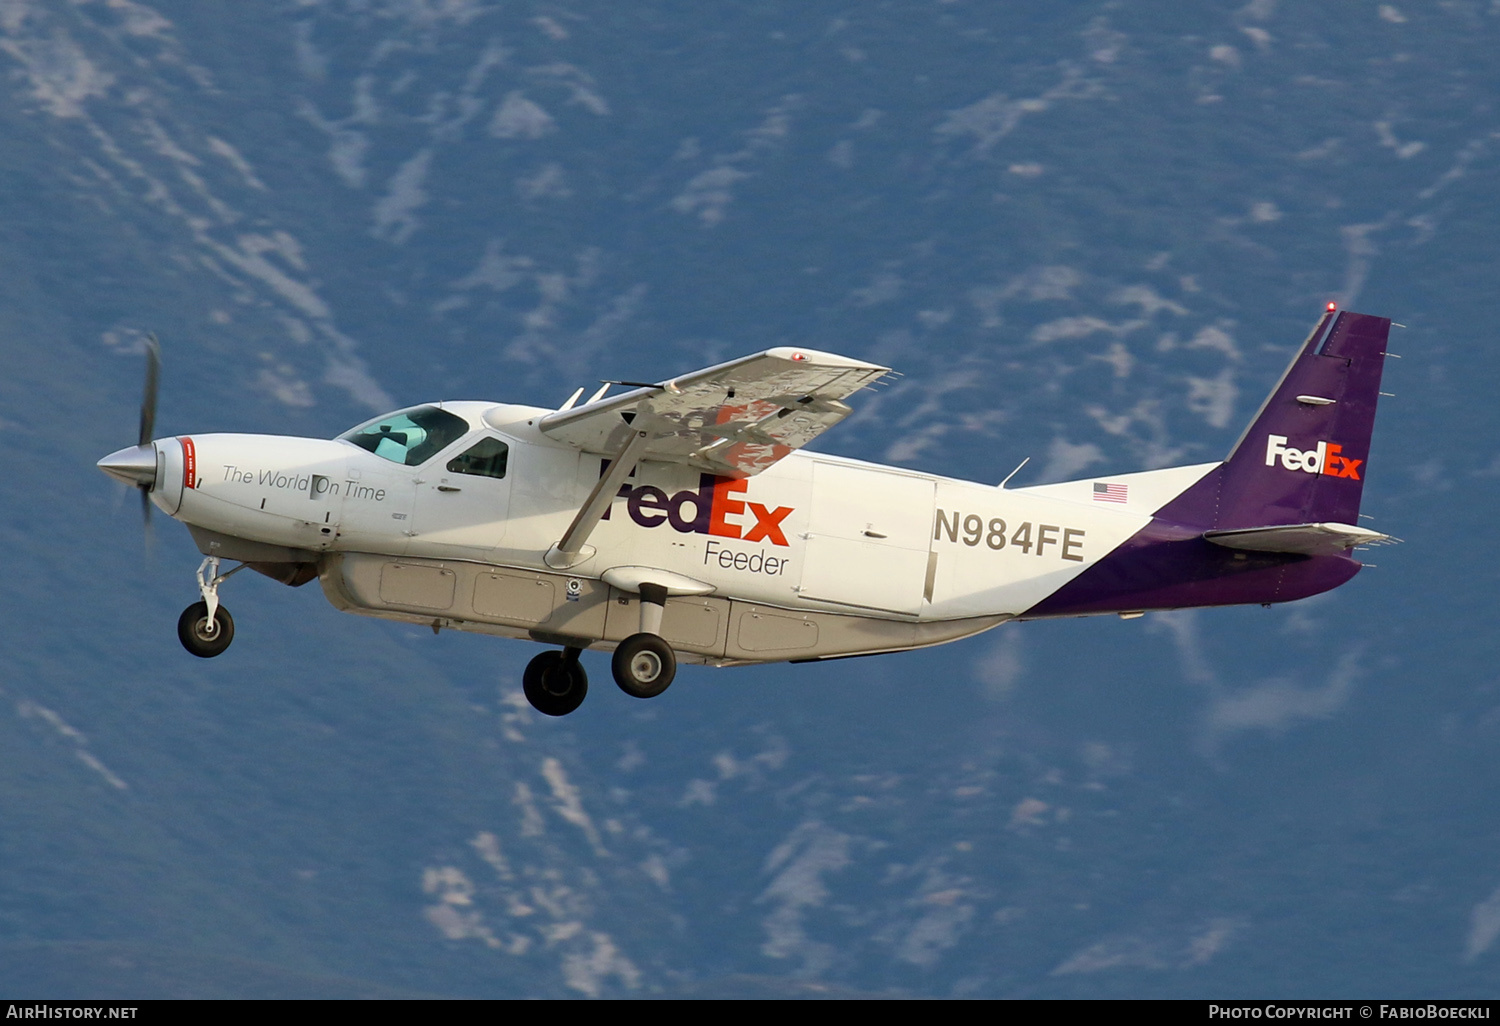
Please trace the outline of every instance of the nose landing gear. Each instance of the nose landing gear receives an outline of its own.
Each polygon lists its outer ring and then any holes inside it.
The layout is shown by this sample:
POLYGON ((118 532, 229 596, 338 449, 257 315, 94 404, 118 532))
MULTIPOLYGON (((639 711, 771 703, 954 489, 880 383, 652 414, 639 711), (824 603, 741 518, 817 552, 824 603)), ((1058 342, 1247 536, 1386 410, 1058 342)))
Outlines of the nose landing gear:
POLYGON ((233 619, 224 607, 217 608, 210 620, 207 603, 197 602, 185 608, 178 621, 178 636, 185 649, 192 654, 206 659, 219 655, 229 647, 234 635, 233 619))
POLYGON ((229 577, 245 568, 245 563, 222 575, 218 573, 220 561, 218 557, 206 557, 198 569, 197 580, 203 600, 187 607, 179 617, 178 626, 179 640, 188 652, 201 658, 213 658, 228 648, 234 637, 234 622, 228 611, 220 605, 217 592, 219 585, 229 577))

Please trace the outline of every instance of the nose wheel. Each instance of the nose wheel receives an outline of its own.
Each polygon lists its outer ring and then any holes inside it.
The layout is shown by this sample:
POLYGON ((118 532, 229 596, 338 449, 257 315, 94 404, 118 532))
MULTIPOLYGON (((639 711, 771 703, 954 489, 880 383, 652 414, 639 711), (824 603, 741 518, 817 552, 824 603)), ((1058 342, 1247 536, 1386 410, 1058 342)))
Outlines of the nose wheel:
POLYGON ((229 577, 243 569, 245 563, 224 574, 218 574, 220 560, 216 557, 206 557, 198 569, 197 580, 203 600, 187 607, 179 617, 178 626, 179 640, 188 652, 201 658, 211 658, 219 655, 229 647, 234 635, 234 622, 228 611, 219 604, 218 586, 229 577))
POLYGON ((227 609, 220 605, 210 617, 207 604, 201 601, 191 605, 184 610, 178 621, 178 636, 185 649, 193 655, 203 658, 211 658, 220 654, 228 648, 234 637, 234 622, 227 609))
POLYGON ((582 703, 587 694, 588 687, 587 674, 578 659, 579 648, 567 648, 561 651, 545 651, 531 660, 523 673, 523 688, 526 698, 537 711, 548 716, 563 716, 575 711, 582 703))

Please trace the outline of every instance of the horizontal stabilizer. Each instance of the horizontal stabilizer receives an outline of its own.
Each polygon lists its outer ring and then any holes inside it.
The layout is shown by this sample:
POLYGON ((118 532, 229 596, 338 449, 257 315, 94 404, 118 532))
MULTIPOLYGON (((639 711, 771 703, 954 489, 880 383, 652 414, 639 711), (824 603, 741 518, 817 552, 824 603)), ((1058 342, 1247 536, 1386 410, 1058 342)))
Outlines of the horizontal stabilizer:
POLYGON ((1232 549, 1311 555, 1339 555, 1359 545, 1394 543, 1400 540, 1369 529, 1341 523, 1331 522, 1274 526, 1229 530, 1213 530, 1205 532, 1203 537, 1212 543, 1232 549))

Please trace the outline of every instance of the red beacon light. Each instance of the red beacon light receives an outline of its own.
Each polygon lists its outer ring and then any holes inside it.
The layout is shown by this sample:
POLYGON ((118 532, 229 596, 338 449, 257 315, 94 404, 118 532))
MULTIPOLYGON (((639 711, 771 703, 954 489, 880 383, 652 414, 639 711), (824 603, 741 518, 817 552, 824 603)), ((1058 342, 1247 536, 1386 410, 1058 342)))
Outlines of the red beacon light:
POLYGON ((1337 308, 1337 303, 1333 301, 1328 301, 1326 308, 1328 312, 1334 312, 1337 308))

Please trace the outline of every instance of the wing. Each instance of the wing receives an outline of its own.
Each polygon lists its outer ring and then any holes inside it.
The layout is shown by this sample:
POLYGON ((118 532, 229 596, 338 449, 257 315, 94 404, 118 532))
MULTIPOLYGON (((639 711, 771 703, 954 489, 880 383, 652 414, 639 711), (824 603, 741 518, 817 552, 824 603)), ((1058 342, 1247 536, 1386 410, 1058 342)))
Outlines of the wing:
POLYGON ((780 347, 683 375, 654 387, 644 387, 574 409, 554 412, 542 417, 538 425, 545 434, 589 452, 614 457, 635 432, 650 434, 637 458, 682 463, 721 476, 740 478, 756 475, 792 451, 803 446, 852 412, 843 399, 888 374, 890 369, 825 352, 780 347))

